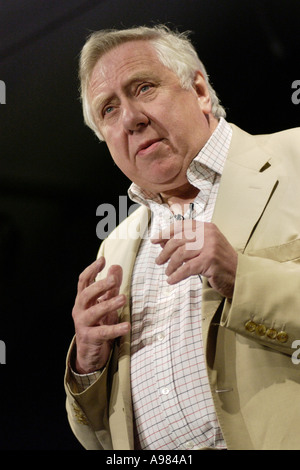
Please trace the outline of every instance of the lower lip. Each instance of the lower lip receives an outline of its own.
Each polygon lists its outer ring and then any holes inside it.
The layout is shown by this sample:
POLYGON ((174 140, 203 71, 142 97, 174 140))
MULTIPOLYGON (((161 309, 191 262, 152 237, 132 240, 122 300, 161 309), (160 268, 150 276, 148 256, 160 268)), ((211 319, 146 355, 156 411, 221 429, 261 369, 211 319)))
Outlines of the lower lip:
POLYGON ((162 142, 160 141, 156 141, 147 147, 140 150, 137 153, 138 156, 144 156, 149 154, 156 150, 159 145, 162 142))

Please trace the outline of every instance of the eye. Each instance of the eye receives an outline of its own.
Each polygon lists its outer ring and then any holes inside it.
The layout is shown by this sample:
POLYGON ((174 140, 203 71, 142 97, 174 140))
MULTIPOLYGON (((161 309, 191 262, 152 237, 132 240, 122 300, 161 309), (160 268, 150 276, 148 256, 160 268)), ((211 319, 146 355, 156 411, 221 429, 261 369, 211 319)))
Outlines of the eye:
POLYGON ((103 116, 104 116, 111 113, 114 109, 114 107, 112 106, 106 106, 103 110, 103 116))
POLYGON ((142 85, 141 85, 139 89, 139 93, 144 93, 148 91, 151 87, 151 85, 149 84, 144 84, 142 85))

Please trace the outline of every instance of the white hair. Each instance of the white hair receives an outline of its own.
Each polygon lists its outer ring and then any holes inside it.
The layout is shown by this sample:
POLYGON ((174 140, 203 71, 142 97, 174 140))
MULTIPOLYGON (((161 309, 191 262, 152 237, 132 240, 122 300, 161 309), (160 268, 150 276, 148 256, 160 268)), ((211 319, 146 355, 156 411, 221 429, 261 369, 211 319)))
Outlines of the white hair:
POLYGON ((188 37, 188 32, 180 33, 176 31, 171 31, 165 24, 152 27, 147 27, 143 26, 139 27, 121 30, 109 29, 111 30, 102 30, 95 32, 90 35, 81 51, 79 68, 80 90, 85 124, 93 130, 100 140, 103 140, 95 122, 88 98, 88 90, 90 78, 93 70, 97 62, 103 55, 119 45, 126 42, 138 40, 148 41, 154 48, 161 63, 175 73, 179 79, 182 87, 188 89, 193 86, 193 82, 197 71, 201 72, 207 84, 212 105, 212 114, 218 119, 227 115, 220 103, 216 93, 209 82, 208 74, 195 49, 188 37))

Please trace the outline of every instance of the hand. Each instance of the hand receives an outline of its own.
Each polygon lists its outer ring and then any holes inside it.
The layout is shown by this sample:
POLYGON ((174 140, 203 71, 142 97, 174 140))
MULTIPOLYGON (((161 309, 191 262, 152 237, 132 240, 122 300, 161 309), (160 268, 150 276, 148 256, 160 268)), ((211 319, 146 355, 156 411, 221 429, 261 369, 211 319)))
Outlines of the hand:
POLYGON ((77 355, 76 356, 76 371, 83 374, 98 370, 104 366, 108 360, 113 342, 117 337, 124 335, 130 330, 130 325, 128 322, 118 323, 118 315, 117 310, 125 304, 127 298, 123 295, 119 295, 119 291, 122 279, 122 268, 117 265, 111 266, 108 271, 106 278, 95 282, 96 275, 102 271, 105 265, 105 259, 102 257, 86 268, 79 277, 77 294, 72 313, 75 326, 77 355))
POLYGON ((162 250, 156 261, 159 265, 169 262, 165 272, 168 277, 168 284, 174 284, 192 275, 204 275, 208 280, 210 285, 222 295, 230 299, 233 295, 237 264, 237 253, 229 243, 225 237, 213 223, 205 223, 192 220, 184 220, 173 224, 168 228, 162 231, 150 241, 153 243, 161 245, 162 250))

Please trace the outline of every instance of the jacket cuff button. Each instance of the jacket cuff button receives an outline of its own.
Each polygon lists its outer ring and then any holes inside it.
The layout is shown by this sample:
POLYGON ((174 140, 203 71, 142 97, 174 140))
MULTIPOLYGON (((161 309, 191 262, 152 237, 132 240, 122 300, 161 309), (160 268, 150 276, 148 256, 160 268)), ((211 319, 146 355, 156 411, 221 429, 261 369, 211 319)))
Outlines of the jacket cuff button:
POLYGON ((257 325, 256 324, 256 323, 251 320, 248 320, 245 324, 245 329, 249 332, 251 333, 255 331, 257 325))
POLYGON ((264 336, 266 333, 266 329, 265 325, 261 324, 258 324, 256 327, 255 331, 257 335, 262 336, 264 336))
POLYGON ((276 339, 277 335, 277 330, 273 329, 274 328, 269 328, 268 330, 267 328, 266 336, 271 339, 273 340, 276 339))
POLYGON ((279 332, 278 332, 277 336, 277 340, 281 343, 286 343, 288 340, 288 335, 285 331, 281 331, 279 332))

